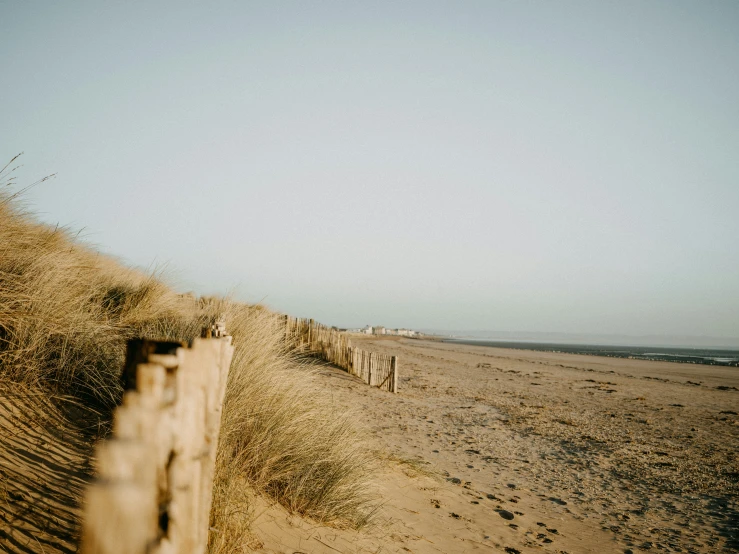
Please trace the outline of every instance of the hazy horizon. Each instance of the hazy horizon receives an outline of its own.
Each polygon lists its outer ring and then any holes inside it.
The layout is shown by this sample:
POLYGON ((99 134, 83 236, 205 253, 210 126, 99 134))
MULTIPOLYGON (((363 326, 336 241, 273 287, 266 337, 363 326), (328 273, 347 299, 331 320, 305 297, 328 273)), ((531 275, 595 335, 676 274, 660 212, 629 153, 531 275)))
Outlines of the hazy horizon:
POLYGON ((615 334, 580 333, 536 332, 480 330, 420 329, 421 332, 454 338, 485 341, 518 342, 525 343, 529 342, 540 343, 623 346, 681 347, 690 348, 707 348, 739 350, 739 340, 735 337, 679 336, 665 335, 637 335, 615 334))
POLYGON ((345 328, 376 324, 394 327, 645 336, 739 338, 739 62, 739 3, 652 2, 550 2, 258 3, 213 2, 203 6, 174 3, 121 4, 101 2, 44 5, 0 2, 0 39, 5 133, 0 138, 0 162, 24 151, 17 180, 20 187, 54 172, 58 177, 27 192, 26 203, 44 222, 68 226, 100 249, 140 268, 167 266, 166 275, 180 290, 225 294, 345 328))

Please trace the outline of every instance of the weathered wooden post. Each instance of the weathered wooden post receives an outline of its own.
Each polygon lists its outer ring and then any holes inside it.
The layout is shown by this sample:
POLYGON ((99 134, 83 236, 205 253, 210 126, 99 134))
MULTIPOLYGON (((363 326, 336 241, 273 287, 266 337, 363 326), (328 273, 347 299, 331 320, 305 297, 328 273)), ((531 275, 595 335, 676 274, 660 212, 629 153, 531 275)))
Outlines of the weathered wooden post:
POLYGON ((391 392, 396 393, 398 392, 398 360, 397 356, 392 356, 391 367, 392 374, 391 385, 391 392))

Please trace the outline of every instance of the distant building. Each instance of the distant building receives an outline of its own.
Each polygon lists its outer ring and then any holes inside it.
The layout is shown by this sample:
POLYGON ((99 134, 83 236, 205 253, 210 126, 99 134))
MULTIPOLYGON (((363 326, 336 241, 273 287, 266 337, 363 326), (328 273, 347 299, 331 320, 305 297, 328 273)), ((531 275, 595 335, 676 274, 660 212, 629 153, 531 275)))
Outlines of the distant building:
POLYGON ((362 328, 346 329, 346 332, 351 333, 374 335, 381 335, 400 336, 417 338, 423 334, 410 329, 401 328, 397 329, 386 328, 382 326, 369 326, 369 325, 362 328))

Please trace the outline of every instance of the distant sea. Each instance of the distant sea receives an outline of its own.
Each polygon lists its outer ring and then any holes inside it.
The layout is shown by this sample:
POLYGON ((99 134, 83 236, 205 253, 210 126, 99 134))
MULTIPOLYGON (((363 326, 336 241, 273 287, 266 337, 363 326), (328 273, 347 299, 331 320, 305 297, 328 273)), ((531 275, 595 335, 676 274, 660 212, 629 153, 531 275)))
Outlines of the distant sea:
POLYGON ((553 352, 594 355, 612 357, 675 362, 739 367, 739 350, 700 348, 642 346, 587 345, 579 344, 564 344, 537 342, 507 341, 501 341, 478 339, 445 339, 444 342, 480 346, 553 352))

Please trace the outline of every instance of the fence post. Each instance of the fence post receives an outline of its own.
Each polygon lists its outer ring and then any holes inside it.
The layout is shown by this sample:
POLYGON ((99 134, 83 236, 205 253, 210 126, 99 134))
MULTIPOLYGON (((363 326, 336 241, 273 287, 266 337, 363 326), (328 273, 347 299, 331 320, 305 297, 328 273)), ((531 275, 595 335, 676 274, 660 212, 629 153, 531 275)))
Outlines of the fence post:
POLYGON ((391 366, 392 370, 391 392, 396 393, 398 392, 398 360, 397 356, 392 356, 391 366))
POLYGON ((204 554, 207 548, 214 468, 224 394, 233 348, 222 324, 218 323, 202 333, 205 338, 194 339, 190 348, 177 343, 140 340, 130 342, 122 379, 126 390, 122 405, 115 410, 112 436, 97 445, 98 477, 86 490, 81 545, 83 554, 143 554, 148 552, 204 554))

